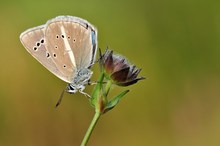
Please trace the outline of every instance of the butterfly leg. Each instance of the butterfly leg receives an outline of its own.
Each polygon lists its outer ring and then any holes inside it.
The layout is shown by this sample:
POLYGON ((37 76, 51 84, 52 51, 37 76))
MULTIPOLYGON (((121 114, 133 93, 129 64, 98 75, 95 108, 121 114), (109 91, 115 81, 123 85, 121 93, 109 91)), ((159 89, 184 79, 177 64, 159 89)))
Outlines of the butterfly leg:
MULTIPOLYGON (((97 81, 93 81, 89 80, 88 83, 88 85, 96 85, 97 83, 101 83, 97 81)), ((104 84, 108 82, 103 81, 102 83, 104 84)))
POLYGON ((79 92, 86 96, 86 97, 91 98, 91 96, 87 93, 82 91, 85 89, 85 86, 81 86, 79 89, 79 92))
POLYGON ((78 91, 87 97, 90 98, 92 97, 87 93, 80 90, 78 91))
POLYGON ((97 81, 94 81, 88 80, 88 85, 93 85, 97 84, 97 81))

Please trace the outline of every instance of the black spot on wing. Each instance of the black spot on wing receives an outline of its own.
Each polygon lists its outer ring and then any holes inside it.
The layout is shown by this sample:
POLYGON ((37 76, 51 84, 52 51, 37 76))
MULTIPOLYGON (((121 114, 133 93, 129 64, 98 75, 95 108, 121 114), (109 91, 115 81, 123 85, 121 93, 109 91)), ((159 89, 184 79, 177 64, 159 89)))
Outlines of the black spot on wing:
POLYGON ((46 53, 46 57, 49 58, 50 56, 50 55, 47 51, 46 53))
POLYGON ((36 51, 37 51, 38 48, 37 47, 33 47, 33 50, 36 51))

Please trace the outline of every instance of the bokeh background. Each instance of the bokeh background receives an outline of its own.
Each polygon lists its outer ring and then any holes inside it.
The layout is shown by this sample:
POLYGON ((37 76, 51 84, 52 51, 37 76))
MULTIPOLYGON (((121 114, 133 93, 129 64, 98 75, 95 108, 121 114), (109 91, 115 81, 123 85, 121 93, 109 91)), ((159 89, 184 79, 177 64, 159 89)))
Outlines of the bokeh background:
MULTIPOLYGON (((190 0, 113 0, 109 1, 105 0, 77 0, 37 0, 33 1, 25 0, 6 0, 0 2, 0 96, 0 146, 79 146, 94 114, 94 109, 90 106, 88 101, 83 95, 78 93, 74 95, 65 94, 62 103, 58 109, 53 108, 66 84, 48 71, 29 54, 20 43, 19 38, 20 33, 29 28, 43 24, 49 19, 59 15, 69 15, 78 16, 88 20, 98 28, 98 36, 99 46, 103 51, 107 45, 116 52, 124 55, 133 63, 142 69, 140 75, 149 78, 137 84, 126 88, 114 88, 112 95, 129 88, 131 91, 113 110, 101 117, 93 133, 88 145, 93 146, 120 146, 124 145, 131 146, 216 146, 220 145, 220 8, 220 1, 190 0)), ((92 69, 95 73, 91 80, 97 80, 99 73, 98 64, 92 69)), ((86 92, 91 93, 93 86, 87 86, 86 92)))

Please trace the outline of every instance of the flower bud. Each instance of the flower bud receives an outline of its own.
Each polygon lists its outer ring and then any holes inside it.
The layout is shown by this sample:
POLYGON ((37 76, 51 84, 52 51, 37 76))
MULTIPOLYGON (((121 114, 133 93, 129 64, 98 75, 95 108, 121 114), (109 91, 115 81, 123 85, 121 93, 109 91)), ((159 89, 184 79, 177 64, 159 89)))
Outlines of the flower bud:
POLYGON ((137 77, 141 70, 142 69, 138 69, 135 65, 131 65, 127 60, 126 58, 120 55, 115 55, 112 50, 108 50, 108 48, 105 53, 101 56, 100 62, 105 74, 105 77, 110 80, 112 80, 113 83, 120 86, 128 86, 136 83, 140 80, 145 79, 144 77, 137 77))

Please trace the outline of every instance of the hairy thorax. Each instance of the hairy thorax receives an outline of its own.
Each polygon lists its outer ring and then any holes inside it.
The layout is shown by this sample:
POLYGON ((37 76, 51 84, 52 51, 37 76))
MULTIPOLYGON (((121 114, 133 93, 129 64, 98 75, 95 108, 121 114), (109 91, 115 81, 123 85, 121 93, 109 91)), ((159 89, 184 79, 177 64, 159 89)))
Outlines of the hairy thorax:
POLYGON ((72 83, 71 84, 73 87, 74 85, 76 89, 78 87, 76 86, 81 86, 87 84, 93 73, 90 69, 85 68, 81 68, 83 69, 78 70, 76 75, 72 83))

